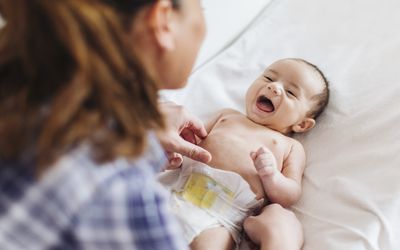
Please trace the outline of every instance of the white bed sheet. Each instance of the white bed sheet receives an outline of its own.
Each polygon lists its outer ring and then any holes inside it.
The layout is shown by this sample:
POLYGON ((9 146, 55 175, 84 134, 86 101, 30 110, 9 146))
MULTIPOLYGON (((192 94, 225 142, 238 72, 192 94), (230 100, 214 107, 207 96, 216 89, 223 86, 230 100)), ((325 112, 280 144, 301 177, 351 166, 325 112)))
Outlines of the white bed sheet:
POLYGON ((207 30, 206 36, 196 62, 195 69, 204 64, 224 49, 228 47, 255 19, 268 5, 273 0, 245 0, 247 1, 239 0, 202 0, 202 7, 206 22, 207 30))
POLYGON ((248 86, 265 67, 277 59, 287 57, 301 57, 319 65, 331 82, 331 101, 315 128, 307 134, 298 137, 307 151, 307 163, 303 184, 303 196, 293 209, 301 221, 305 232, 304 250, 329 250, 333 249, 360 250, 400 250, 400 99, 400 1, 392 0, 340 0, 332 1, 310 0, 276 0, 267 8, 253 25, 233 43, 216 57, 201 67, 191 77, 188 85, 184 90, 166 93, 167 98, 183 104, 191 111, 205 119, 219 109, 228 107, 243 110, 245 92, 248 86))

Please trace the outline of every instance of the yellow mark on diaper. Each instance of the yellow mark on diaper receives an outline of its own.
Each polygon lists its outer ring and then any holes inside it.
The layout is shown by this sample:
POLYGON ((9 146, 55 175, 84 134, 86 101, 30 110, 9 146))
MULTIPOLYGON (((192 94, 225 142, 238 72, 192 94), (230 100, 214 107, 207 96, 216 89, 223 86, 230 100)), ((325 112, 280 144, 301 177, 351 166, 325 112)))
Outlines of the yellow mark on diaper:
POLYGON ((210 208, 220 199, 216 199, 222 196, 229 200, 233 200, 234 194, 231 190, 223 186, 210 177, 202 174, 196 173, 192 173, 189 177, 187 181, 181 194, 183 198, 197 206, 201 208, 210 208))

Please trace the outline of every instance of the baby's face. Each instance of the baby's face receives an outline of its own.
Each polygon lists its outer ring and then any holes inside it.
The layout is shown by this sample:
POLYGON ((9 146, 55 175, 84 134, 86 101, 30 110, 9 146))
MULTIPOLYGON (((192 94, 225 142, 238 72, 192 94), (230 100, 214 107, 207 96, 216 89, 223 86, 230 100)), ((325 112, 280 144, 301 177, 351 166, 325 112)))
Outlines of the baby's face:
POLYGON ((289 59, 284 59, 275 62, 266 69, 261 76, 257 78, 253 84, 249 88, 246 95, 246 112, 248 117, 253 121, 285 134, 293 131, 300 132, 293 128, 303 122, 314 103, 312 97, 322 92, 325 86, 322 78, 315 69, 303 62, 289 59))

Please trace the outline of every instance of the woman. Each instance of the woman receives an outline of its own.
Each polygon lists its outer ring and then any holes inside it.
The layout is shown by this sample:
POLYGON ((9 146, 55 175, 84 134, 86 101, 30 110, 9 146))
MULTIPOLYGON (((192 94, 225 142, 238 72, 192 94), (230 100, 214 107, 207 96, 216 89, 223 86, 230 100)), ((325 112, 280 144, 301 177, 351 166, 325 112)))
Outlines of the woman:
POLYGON ((157 90, 163 88, 178 88, 184 85, 204 35, 204 22, 198 1, 133 1, 67 0, 59 1, 37 0, 1 1, 2 13, 7 23, 0 36, 1 130, 1 220, 0 249, 29 249, 74 248, 113 249, 128 248, 149 249, 154 248, 177 249, 186 247, 177 235, 180 229, 167 211, 164 194, 154 180, 153 174, 165 164, 163 151, 150 130, 160 130, 165 126, 157 105, 157 90))
POLYGON ((177 152, 207 162, 211 156, 205 151, 189 143, 184 143, 179 134, 193 142, 194 135, 205 137, 206 133, 201 123, 178 106, 165 104, 159 110, 157 100, 157 90, 179 88, 185 85, 204 35, 204 22, 198 0, 58 0, 0 0, 0 10, 7 24, 0 32, 0 160, 0 249, 183 249, 188 248, 180 237, 180 228, 168 211, 166 195, 154 179, 154 174, 166 164, 164 150, 170 153, 172 166, 177 152), (165 122, 161 112, 169 115, 165 122))

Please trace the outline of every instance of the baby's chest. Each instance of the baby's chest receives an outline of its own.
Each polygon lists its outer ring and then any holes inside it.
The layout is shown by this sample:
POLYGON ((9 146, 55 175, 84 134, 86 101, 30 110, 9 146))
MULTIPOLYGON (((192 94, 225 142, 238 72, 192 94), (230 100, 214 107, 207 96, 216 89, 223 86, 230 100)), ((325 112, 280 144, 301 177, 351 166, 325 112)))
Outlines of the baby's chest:
POLYGON ((261 146, 268 148, 272 152, 279 162, 282 162, 290 149, 290 138, 285 136, 280 133, 260 125, 252 123, 253 122, 240 121, 232 119, 222 119, 217 125, 215 132, 221 132, 224 136, 227 144, 231 146, 246 148, 246 151, 253 151, 257 150, 261 146))

